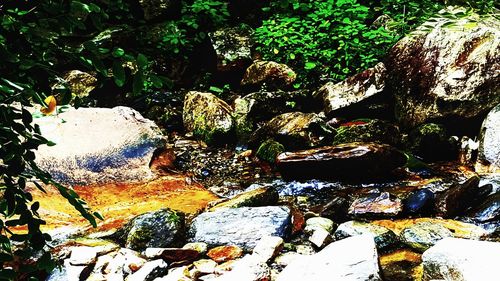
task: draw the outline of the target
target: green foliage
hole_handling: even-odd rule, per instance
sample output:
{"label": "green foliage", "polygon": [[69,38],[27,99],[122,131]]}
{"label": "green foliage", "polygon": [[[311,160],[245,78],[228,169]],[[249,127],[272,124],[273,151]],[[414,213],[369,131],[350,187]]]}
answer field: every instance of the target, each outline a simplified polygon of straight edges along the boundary
{"label": "green foliage", "polygon": [[343,80],[348,76],[372,66],[382,58],[390,47],[403,35],[416,24],[426,20],[428,14],[434,12],[442,6],[434,1],[391,0],[375,1],[349,0],[323,0],[319,1],[303,0],[298,1],[286,0],[272,2],[268,10],[274,14],[256,30],[256,40],[259,45],[257,49],[265,59],[273,60],[288,64],[298,72],[298,83],[294,86],[301,87],[301,83],[310,84],[322,78],[335,81]]}

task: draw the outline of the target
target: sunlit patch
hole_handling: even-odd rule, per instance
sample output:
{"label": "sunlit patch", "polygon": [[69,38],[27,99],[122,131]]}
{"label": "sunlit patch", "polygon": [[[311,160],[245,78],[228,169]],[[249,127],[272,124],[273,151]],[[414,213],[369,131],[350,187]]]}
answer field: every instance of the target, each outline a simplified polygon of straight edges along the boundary
{"label": "sunlit patch", "polygon": [[53,114],[56,110],[57,106],[57,102],[54,96],[50,95],[52,96],[48,96],[44,101],[46,103],[47,107],[44,107],[39,110],[45,115],[49,115]]}

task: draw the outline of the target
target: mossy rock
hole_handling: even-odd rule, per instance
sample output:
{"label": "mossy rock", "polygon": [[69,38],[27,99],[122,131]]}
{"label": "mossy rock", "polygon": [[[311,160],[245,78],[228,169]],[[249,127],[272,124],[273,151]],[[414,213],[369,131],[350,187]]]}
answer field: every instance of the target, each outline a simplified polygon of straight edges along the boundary
{"label": "mossy rock", "polygon": [[138,251],[153,247],[170,247],[181,246],[184,232],[185,218],[184,214],[168,209],[162,209],[160,210],[146,213],[135,217],[117,232],[117,240],[127,248]]}
{"label": "mossy rock", "polygon": [[397,145],[400,143],[401,135],[398,127],[397,126],[386,121],[377,119],[365,120],[360,120],[348,122],[336,129],[336,133],[333,139],[333,145],[355,142],[371,142],[384,143],[393,145]]}
{"label": "mossy rock", "polygon": [[277,155],[285,151],[285,147],[283,145],[276,141],[271,139],[268,139],[260,145],[256,153],[256,156],[260,159],[266,161],[270,163],[275,163]]}
{"label": "mossy rock", "polygon": [[449,140],[449,136],[446,128],[440,124],[429,123],[418,126],[409,133],[407,148],[412,152],[427,161],[432,161],[449,159],[453,157],[455,148]]}

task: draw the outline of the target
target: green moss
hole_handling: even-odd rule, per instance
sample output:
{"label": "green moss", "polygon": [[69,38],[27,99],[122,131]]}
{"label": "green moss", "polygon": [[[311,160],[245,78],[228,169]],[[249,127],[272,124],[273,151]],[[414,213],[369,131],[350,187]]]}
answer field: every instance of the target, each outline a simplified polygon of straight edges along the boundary
{"label": "green moss", "polygon": [[400,136],[399,129],[394,125],[382,120],[373,119],[375,120],[364,120],[359,122],[369,121],[365,123],[356,124],[356,119],[351,126],[342,126],[336,129],[336,133],[333,139],[333,145],[355,142],[376,142],[397,145],[400,141]]}
{"label": "green moss", "polygon": [[277,155],[285,151],[285,150],[284,146],[280,143],[272,139],[267,139],[269,140],[264,141],[259,147],[256,153],[257,157],[262,160],[266,161],[270,163],[275,163]]}

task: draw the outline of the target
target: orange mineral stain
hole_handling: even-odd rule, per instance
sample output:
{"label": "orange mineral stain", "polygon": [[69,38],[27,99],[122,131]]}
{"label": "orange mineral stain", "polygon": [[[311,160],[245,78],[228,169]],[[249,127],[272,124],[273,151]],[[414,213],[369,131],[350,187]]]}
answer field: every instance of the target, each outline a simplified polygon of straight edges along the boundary
{"label": "orange mineral stain", "polygon": [[[198,183],[190,183],[182,176],[166,176],[147,183],[118,183],[90,186],[74,186],[75,191],[86,201],[93,211],[97,211],[104,217],[104,221],[98,221],[98,228],[90,231],[101,231],[118,228],[134,216],[164,208],[169,208],[186,213],[188,216],[195,214],[206,207],[208,203],[219,198]],[[65,226],[73,227],[90,228],[89,224],[58,192],[55,188],[47,187],[47,193],[45,194],[37,190],[33,190],[34,201],[39,201],[41,207],[39,211],[40,215],[48,223],[41,229],[49,230]]]}
{"label": "orange mineral stain", "polygon": [[55,112],[57,107],[57,102],[54,96],[50,95],[52,96],[48,96],[44,101],[47,105],[47,107],[41,108],[40,111],[45,115],[49,115]]}

